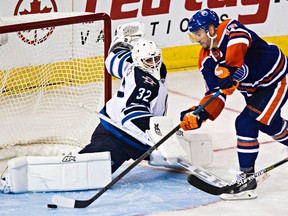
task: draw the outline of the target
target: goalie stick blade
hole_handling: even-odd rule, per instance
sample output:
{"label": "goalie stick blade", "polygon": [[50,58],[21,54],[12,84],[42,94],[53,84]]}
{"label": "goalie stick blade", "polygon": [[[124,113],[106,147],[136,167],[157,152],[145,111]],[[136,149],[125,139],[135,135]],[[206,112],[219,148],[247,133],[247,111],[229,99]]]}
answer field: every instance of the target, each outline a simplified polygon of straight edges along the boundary
{"label": "goalie stick blade", "polygon": [[56,195],[52,197],[52,203],[58,206],[63,207],[74,208],[75,206],[75,200],[73,199],[68,198]]}
{"label": "goalie stick blade", "polygon": [[52,197],[52,202],[57,206],[71,208],[85,208],[91,204],[94,200],[94,196],[92,199],[86,200],[77,200],[64,197],[56,195]]}
{"label": "goalie stick blade", "polygon": [[224,193],[226,193],[231,190],[231,187],[229,186],[219,187],[212,185],[207,182],[204,181],[196,176],[192,174],[188,175],[187,181],[193,186],[207,193],[214,195],[220,195]]}

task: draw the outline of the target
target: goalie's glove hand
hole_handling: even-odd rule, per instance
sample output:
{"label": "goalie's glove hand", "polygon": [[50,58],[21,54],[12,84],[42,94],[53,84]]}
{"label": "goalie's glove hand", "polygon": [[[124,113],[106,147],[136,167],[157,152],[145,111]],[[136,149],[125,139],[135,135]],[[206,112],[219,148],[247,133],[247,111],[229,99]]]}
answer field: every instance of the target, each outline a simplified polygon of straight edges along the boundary
{"label": "goalie's glove hand", "polygon": [[192,113],[198,108],[198,106],[194,106],[189,109],[181,112],[180,121],[181,119],[180,127],[184,130],[193,130],[201,127],[202,123],[206,121],[208,119],[209,115],[209,113],[204,110],[200,111],[197,116]]}
{"label": "goalie's glove hand", "polygon": [[239,81],[233,79],[232,75],[230,73],[229,69],[225,67],[219,66],[218,68],[217,66],[215,73],[219,79],[218,82],[218,86],[219,84],[220,89],[222,89],[223,94],[227,95],[231,95],[237,89],[239,85]]}
{"label": "goalie's glove hand", "polygon": [[116,44],[117,42],[118,47],[126,48],[127,49],[132,50],[134,45],[138,39],[144,36],[145,34],[145,26],[143,22],[131,22],[129,23],[128,23],[120,25],[116,28],[115,35],[115,39],[113,43]]}

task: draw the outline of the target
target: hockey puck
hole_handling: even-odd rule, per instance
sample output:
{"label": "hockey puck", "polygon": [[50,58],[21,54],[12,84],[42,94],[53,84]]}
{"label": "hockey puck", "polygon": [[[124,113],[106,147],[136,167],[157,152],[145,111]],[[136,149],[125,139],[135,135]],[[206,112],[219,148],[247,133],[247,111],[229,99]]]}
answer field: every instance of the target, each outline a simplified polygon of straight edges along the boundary
{"label": "hockey puck", "polygon": [[53,208],[53,209],[57,208],[57,205],[53,204],[48,204],[47,207],[49,208]]}

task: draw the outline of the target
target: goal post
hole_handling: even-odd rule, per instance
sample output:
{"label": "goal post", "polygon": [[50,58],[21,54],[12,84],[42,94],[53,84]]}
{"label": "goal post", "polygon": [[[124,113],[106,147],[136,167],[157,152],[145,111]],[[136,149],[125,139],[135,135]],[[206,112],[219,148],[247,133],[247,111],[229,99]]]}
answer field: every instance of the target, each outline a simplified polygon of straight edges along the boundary
{"label": "goal post", "polygon": [[0,160],[2,160],[24,155],[57,155],[80,149],[88,143],[93,132],[99,122],[97,116],[83,109],[80,103],[99,111],[111,96],[111,78],[104,67],[104,60],[108,54],[111,38],[111,19],[106,13],[72,13],[55,13],[35,14],[1,18],[0,27],[0,129]]}

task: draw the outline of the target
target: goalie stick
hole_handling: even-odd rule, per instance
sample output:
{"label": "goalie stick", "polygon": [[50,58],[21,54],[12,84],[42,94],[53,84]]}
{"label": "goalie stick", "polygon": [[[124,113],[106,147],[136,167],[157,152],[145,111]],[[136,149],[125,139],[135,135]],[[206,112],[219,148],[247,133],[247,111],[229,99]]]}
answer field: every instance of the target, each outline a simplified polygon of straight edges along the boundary
{"label": "goalie stick", "polygon": [[193,174],[190,174],[187,179],[190,184],[199,189],[205,192],[209,193],[213,195],[220,195],[226,193],[233,193],[233,190],[237,189],[246,184],[247,182],[252,180],[263,175],[277,167],[287,162],[288,162],[288,157],[287,157],[282,160],[261,170],[246,178],[243,178],[238,180],[234,183],[221,187],[216,186],[211,184],[204,179],[200,177]]}
{"label": "goalie stick", "polygon": [[[220,178],[214,175],[203,168],[199,166],[193,165],[189,162],[186,160],[182,158],[178,158],[176,162],[178,165],[196,175],[200,175],[203,178],[205,178],[214,184],[220,187],[220,186],[224,186],[228,184],[229,183]],[[145,140],[142,136],[141,138],[132,132],[128,130],[121,125],[113,121],[108,117],[102,114],[87,107],[83,104],[79,104],[80,106],[81,107],[95,114],[100,118],[104,120],[122,131],[126,133],[145,144],[152,146],[155,144],[149,140]]]}
{"label": "goalie stick", "polygon": [[[131,170],[147,157],[156,149],[170,137],[180,129],[180,124],[179,124],[154,145],[150,148],[129,166],[124,170],[109,183],[104,187],[96,194],[91,198],[86,200],[77,200],[56,195],[52,197],[52,200],[53,204],[48,204],[47,207],[50,208],[57,208],[57,206],[67,207],[72,208],[86,208],[96,200],[110,188],[115,184]],[[194,111],[193,114],[196,115],[201,111],[207,106],[222,93],[220,89],[208,100]]]}

